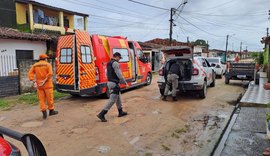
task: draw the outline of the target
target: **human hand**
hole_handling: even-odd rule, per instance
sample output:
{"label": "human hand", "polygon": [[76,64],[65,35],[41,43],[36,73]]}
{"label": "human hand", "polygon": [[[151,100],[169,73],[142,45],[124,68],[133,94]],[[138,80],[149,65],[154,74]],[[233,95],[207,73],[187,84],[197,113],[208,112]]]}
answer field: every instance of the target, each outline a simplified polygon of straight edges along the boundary
{"label": "human hand", "polygon": [[125,88],[129,88],[129,86],[127,82],[125,84]]}
{"label": "human hand", "polygon": [[37,88],[37,83],[35,82],[33,82],[33,87],[36,88]]}

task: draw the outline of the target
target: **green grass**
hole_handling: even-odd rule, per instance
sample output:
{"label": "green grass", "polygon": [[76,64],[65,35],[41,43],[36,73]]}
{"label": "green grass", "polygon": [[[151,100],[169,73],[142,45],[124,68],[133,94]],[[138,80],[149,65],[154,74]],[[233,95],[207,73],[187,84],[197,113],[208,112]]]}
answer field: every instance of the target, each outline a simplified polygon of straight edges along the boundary
{"label": "green grass", "polygon": [[0,108],[4,108],[3,109],[7,108],[10,104],[7,100],[1,99],[0,100]]}
{"label": "green grass", "polygon": [[30,104],[33,105],[38,103],[38,99],[36,93],[26,93],[28,94],[24,94],[19,97],[18,100],[20,103]]}
{"label": "green grass", "polygon": [[[0,99],[0,109],[3,110],[7,110],[9,109],[13,106],[17,104],[25,104],[36,105],[38,104],[38,100],[37,95],[36,93],[26,93],[28,94],[24,94],[17,96],[6,98]],[[55,91],[54,92],[54,100],[57,100],[64,97],[68,96],[69,94],[60,93]]]}
{"label": "green grass", "polygon": [[69,94],[62,93],[55,91],[54,92],[54,99],[57,100],[64,97],[69,96]]}

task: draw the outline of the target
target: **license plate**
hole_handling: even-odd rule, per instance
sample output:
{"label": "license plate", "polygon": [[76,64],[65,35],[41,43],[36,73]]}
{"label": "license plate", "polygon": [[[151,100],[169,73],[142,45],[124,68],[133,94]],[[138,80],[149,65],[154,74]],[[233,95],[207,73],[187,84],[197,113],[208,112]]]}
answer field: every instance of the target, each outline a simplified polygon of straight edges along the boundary
{"label": "license plate", "polygon": [[238,78],[246,78],[246,75],[237,75]]}

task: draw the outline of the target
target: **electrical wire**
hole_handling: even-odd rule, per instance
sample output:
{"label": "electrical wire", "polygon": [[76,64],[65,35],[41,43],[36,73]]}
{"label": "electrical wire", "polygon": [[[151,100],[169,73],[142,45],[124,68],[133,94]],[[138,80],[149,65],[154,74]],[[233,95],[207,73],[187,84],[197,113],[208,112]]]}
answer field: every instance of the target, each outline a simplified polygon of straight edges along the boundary
{"label": "electrical wire", "polygon": [[152,5],[140,2],[133,0],[128,0],[128,1],[142,5],[154,8],[164,10],[170,11],[170,9],[164,8],[157,6]]}
{"label": "electrical wire", "polygon": [[202,31],[210,35],[218,37],[225,37],[223,36],[219,36],[208,32],[200,28],[186,19],[183,17],[179,15],[179,17],[183,19],[185,21],[192,25],[193,27],[197,28],[197,29]]}
{"label": "electrical wire", "polygon": [[208,8],[207,8],[203,10],[198,10],[196,11],[197,10],[193,11],[191,12],[201,12],[206,10],[209,11],[207,10],[212,10],[217,8],[222,7],[229,4],[233,2],[235,2],[235,0],[231,0],[226,2],[225,2],[215,6]]}

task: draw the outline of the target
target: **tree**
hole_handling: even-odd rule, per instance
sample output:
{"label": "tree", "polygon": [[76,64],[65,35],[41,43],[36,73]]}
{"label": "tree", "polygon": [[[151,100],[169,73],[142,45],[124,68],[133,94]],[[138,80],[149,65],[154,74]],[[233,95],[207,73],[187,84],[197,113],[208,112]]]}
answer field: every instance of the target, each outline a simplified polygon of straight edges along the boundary
{"label": "tree", "polygon": [[194,42],[192,43],[195,45],[208,46],[207,42],[206,41],[201,39],[198,39]]}

